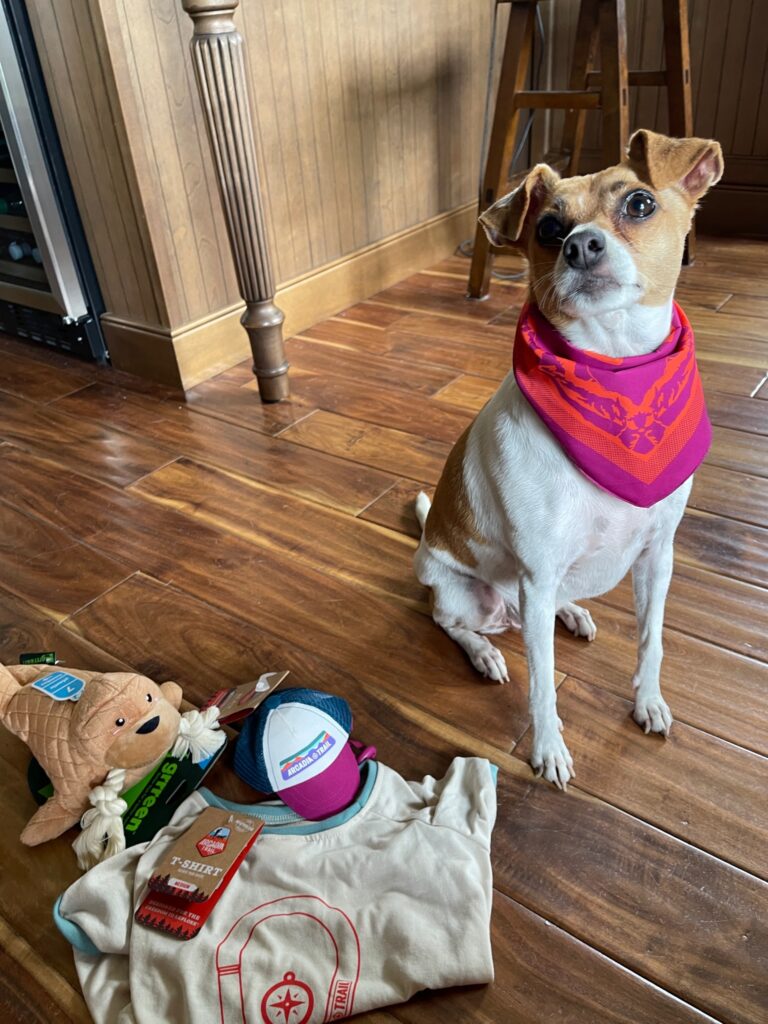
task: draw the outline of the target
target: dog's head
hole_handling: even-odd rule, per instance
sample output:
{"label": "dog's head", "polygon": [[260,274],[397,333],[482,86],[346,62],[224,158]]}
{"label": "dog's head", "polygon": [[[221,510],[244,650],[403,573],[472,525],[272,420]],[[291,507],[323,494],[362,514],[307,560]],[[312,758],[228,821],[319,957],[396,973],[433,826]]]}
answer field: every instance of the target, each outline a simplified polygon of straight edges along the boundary
{"label": "dog's head", "polygon": [[562,179],[547,164],[536,165],[517,189],[499,200],[479,217],[492,244],[521,247],[529,258],[531,294],[546,317],[556,324],[638,305],[660,306],[671,297],[679,273],[685,239],[698,200],[720,179],[723,171],[722,149],[716,141],[693,138],[675,139],[641,129],[632,136],[626,158],[618,165],[590,175]]}

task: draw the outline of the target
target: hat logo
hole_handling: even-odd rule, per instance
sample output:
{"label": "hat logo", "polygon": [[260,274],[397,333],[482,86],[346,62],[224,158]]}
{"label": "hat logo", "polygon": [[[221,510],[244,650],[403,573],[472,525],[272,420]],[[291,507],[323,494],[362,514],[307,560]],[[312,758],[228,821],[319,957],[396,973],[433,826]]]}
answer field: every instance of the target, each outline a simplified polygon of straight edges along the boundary
{"label": "hat logo", "polygon": [[314,998],[311,988],[303,982],[297,981],[294,973],[289,971],[284,976],[282,980],[267,990],[262,1000],[261,1007],[262,1018],[265,1024],[305,1024],[310,1019],[314,1005]]}
{"label": "hat logo", "polygon": [[314,764],[322,757],[326,755],[336,744],[335,738],[326,730],[322,730],[311,742],[290,757],[280,761],[280,773],[283,781],[289,781]]}

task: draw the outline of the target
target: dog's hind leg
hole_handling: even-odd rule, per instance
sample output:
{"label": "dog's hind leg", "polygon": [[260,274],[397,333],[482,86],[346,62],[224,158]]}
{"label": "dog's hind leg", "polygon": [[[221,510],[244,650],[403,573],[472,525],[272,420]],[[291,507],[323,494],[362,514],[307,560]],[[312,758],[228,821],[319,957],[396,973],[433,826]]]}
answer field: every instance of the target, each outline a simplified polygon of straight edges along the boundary
{"label": "dog's hind leg", "polygon": [[490,679],[501,683],[509,681],[508,669],[503,655],[485,636],[471,630],[460,627],[443,626],[444,631],[465,650],[475,668],[484,676]]}
{"label": "dog's hind leg", "polygon": [[590,641],[595,639],[597,630],[596,626],[588,610],[572,602],[568,602],[556,611],[557,616],[564,624],[568,630],[578,637],[583,637]]}
{"label": "dog's hind leg", "polygon": [[505,605],[501,596],[495,589],[479,580],[462,575],[443,565],[440,578],[431,580],[434,621],[464,649],[473,665],[484,676],[495,681],[504,682],[509,680],[508,670],[502,653],[482,634],[488,632],[503,632],[508,626]]}
{"label": "dog's hind leg", "polygon": [[[434,556],[423,539],[415,556],[414,565],[417,577],[421,583],[431,588],[432,615],[435,622],[464,649],[473,665],[482,675],[499,682],[509,681],[509,675],[503,655],[482,633],[502,633],[512,624],[502,597],[493,587]],[[415,510],[420,526],[424,530],[431,504],[426,494],[420,491],[415,503]]]}

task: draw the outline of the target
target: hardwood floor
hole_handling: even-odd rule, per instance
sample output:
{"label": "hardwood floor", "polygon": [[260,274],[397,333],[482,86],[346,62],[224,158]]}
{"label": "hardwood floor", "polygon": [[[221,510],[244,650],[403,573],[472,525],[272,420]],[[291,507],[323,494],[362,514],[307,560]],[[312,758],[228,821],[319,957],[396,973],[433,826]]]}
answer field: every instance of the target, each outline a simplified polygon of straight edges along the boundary
{"label": "hardwood floor", "polygon": [[[293,398],[279,406],[262,406],[246,363],[184,395],[0,337],[0,659],[10,663],[24,650],[54,649],[69,666],[136,669],[181,683],[189,700],[273,668],[290,668],[290,682],[334,690],[351,700],[358,734],[406,777],[441,774],[456,754],[479,753],[499,764],[499,813],[493,846],[496,893],[493,926],[497,978],[492,986],[431,994],[359,1019],[377,1023],[572,1024],[761,1024],[768,1008],[768,243],[701,239],[696,266],[683,270],[678,294],[693,323],[716,438],[677,536],[676,569],[667,607],[663,684],[677,721],[668,740],[642,734],[629,717],[636,630],[628,581],[591,605],[599,636],[590,646],[557,628],[558,701],[578,773],[567,795],[534,778],[526,762],[530,746],[524,650],[516,632],[498,638],[510,668],[511,684],[500,688],[479,679],[458,647],[431,622],[426,595],[410,571],[417,528],[411,505],[418,489],[435,485],[450,447],[509,370],[514,323],[526,288],[522,281],[496,282],[488,303],[464,301],[468,262],[454,256],[288,341]],[[0,797],[4,814],[0,884],[0,1000],[10,1020],[87,1021],[68,946],[51,924],[51,903],[77,873],[68,837],[30,851],[16,840],[33,807],[26,785],[27,748],[0,729]],[[213,787],[248,799],[223,764]]]}

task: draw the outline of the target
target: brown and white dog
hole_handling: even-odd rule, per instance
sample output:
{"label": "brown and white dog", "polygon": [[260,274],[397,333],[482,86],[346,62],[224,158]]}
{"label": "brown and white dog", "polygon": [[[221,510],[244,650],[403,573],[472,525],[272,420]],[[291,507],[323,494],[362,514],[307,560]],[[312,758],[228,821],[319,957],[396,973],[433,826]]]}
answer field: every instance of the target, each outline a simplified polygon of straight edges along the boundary
{"label": "brown and white dog", "polygon": [[[504,657],[485,635],[521,625],[528,661],[533,744],[531,762],[536,772],[563,789],[573,774],[573,762],[562,736],[554,679],[554,624],[556,615],[574,634],[593,640],[596,632],[590,613],[573,602],[607,593],[632,569],[639,633],[634,718],[647,731],[668,734],[673,719],[659,689],[664,607],[672,571],[674,535],[686,505],[692,478],[649,508],[635,506],[596,486],[573,465],[526,399],[511,372],[450,453],[432,503],[421,493],[415,507],[424,532],[414,560],[419,581],[432,588],[434,621],[463,647],[476,669],[499,683],[508,679]],[[530,299],[572,346],[617,358],[654,352],[669,334],[673,294],[695,205],[723,172],[721,148],[714,140],[668,138],[645,130],[634,133],[624,162],[595,174],[562,179],[547,165],[536,165],[517,190],[498,201],[479,218],[493,244],[521,247],[530,262]]]}

